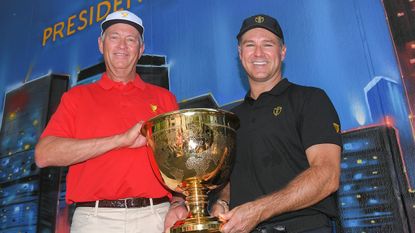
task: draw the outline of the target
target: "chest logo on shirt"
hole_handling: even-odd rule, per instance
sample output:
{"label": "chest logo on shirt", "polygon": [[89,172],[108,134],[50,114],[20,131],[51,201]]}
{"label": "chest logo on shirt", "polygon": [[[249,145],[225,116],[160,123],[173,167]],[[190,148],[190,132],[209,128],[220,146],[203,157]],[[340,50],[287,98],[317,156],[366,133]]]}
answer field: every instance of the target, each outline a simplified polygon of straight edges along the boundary
{"label": "chest logo on shirt", "polygon": [[332,123],[333,126],[337,134],[338,133],[340,132],[340,125],[336,123]]}
{"label": "chest logo on shirt", "polygon": [[273,110],[273,115],[276,116],[280,115],[280,114],[282,111],[282,107],[280,106],[276,106],[278,107],[274,107]]}
{"label": "chest logo on shirt", "polygon": [[150,104],[150,107],[153,113],[154,112],[155,113],[157,111],[158,107],[157,105]]}

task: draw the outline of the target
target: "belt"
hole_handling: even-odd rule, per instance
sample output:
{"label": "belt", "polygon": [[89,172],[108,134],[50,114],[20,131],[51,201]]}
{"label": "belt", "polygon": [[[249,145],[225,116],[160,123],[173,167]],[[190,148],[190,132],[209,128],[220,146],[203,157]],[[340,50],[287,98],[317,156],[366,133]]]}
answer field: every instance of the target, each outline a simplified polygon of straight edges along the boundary
{"label": "belt", "polygon": [[[129,199],[111,200],[99,200],[98,203],[98,207],[109,208],[137,208],[146,207],[150,205],[150,198],[127,198]],[[95,201],[90,201],[92,202],[78,202],[76,203],[76,207],[93,207],[97,206]],[[157,205],[162,203],[169,202],[169,199],[167,196],[160,198],[152,198],[153,205]]]}
{"label": "belt", "polygon": [[332,223],[330,219],[326,215],[322,214],[317,214],[315,215],[301,216],[295,217],[295,218],[277,222],[267,223],[266,222],[261,224],[255,229],[250,233],[275,233],[282,232],[295,233],[302,232],[322,227],[328,226],[332,227]]}

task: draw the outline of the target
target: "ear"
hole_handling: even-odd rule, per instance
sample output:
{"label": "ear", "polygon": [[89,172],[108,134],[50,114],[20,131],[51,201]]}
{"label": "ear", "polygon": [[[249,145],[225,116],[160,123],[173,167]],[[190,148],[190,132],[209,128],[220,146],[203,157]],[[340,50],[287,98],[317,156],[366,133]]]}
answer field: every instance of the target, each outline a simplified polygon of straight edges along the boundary
{"label": "ear", "polygon": [[143,54],[145,49],[145,45],[143,41],[142,44],[139,49],[139,58],[141,58],[142,54]]}
{"label": "ear", "polygon": [[98,36],[98,46],[101,54],[103,54],[103,40],[101,35],[99,38]]}
{"label": "ear", "polygon": [[284,44],[281,48],[281,61],[283,61],[285,59],[286,55],[286,51],[287,49],[285,45]]}
{"label": "ear", "polygon": [[240,61],[242,57],[241,54],[241,48],[239,44],[238,46],[238,53]]}

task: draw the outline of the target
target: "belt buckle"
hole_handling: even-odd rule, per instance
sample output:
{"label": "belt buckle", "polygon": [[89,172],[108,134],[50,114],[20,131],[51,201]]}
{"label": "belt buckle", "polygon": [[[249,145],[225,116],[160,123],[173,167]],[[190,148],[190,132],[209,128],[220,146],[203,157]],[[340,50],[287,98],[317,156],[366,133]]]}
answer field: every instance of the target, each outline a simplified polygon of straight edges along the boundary
{"label": "belt buckle", "polygon": [[139,206],[137,205],[136,207],[135,199],[133,198],[128,198],[124,199],[124,202],[125,208],[135,208]]}
{"label": "belt buckle", "polygon": [[264,226],[255,228],[251,233],[287,233],[286,228],[285,226],[281,225],[267,225],[269,226]]}
{"label": "belt buckle", "polygon": [[275,225],[277,226],[272,226],[272,229],[276,230],[274,231],[277,232],[287,232],[286,229],[286,227],[282,225]]}

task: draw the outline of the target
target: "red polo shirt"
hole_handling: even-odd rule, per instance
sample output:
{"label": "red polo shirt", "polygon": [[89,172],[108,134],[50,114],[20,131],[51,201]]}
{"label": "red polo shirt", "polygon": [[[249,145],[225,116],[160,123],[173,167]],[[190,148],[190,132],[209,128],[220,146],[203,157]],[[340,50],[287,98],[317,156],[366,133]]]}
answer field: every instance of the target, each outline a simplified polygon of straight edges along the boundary
{"label": "red polo shirt", "polygon": [[[104,137],[122,133],[140,121],[145,121],[157,115],[178,109],[175,96],[166,89],[143,82],[138,75],[135,80],[126,84],[118,83],[110,80],[105,73],[98,82],[74,87],[64,94],[57,110],[49,122],[41,137],[51,135],[60,137],[84,139]],[[131,197],[148,197],[155,198],[169,195],[168,191],[160,184],[153,172],[148,160],[146,146],[134,149],[124,148],[111,151],[78,164],[71,165],[67,177],[67,188],[66,199],[68,203],[101,200],[113,200]]]}

